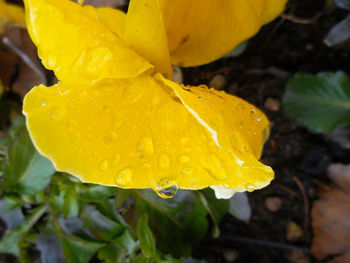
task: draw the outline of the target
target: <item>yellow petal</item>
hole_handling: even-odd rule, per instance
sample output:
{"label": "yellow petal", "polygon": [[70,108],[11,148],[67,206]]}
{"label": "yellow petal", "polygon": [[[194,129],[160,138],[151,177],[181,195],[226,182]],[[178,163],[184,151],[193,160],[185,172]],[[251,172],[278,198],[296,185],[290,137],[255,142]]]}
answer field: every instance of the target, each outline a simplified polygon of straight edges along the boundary
{"label": "yellow petal", "polygon": [[108,7],[100,7],[96,9],[98,16],[99,20],[101,20],[110,31],[113,32],[120,37],[125,40],[125,22],[126,14],[123,12],[117,9]]}
{"label": "yellow petal", "polygon": [[237,45],[257,33],[261,26],[275,18],[278,14],[282,12],[287,0],[193,0],[162,0],[162,4],[167,31],[170,55],[172,64],[177,64],[183,66],[194,66],[208,63],[217,59],[223,56],[230,51]]}
{"label": "yellow petal", "polygon": [[110,78],[125,78],[134,77],[154,67],[129,47],[122,39],[113,32],[108,29],[105,22],[99,20],[99,15],[95,8],[91,6],[82,6],[68,0],[25,0],[27,27],[32,39],[37,46],[39,55],[46,68],[54,70],[58,79],[65,81],[65,83],[93,83],[101,79]]}
{"label": "yellow petal", "polygon": [[7,4],[4,0],[0,0],[0,29],[4,26],[10,23],[14,23],[20,26],[24,26],[25,24],[24,14],[24,10],[20,7],[16,5],[11,4]]}
{"label": "yellow petal", "polygon": [[[112,79],[101,81],[90,86],[83,85],[59,84],[51,87],[37,86],[29,92],[24,101],[24,112],[27,118],[27,125],[34,143],[39,151],[53,161],[58,170],[68,172],[78,177],[85,182],[129,188],[152,188],[159,192],[163,189],[176,185],[180,188],[189,189],[200,189],[210,186],[238,191],[251,190],[266,186],[274,176],[271,169],[257,161],[256,154],[251,148],[257,147],[261,148],[262,136],[256,135],[258,139],[252,138],[245,133],[262,132],[266,127],[266,119],[255,107],[235,97],[221,94],[224,99],[216,99],[218,95],[203,88],[191,88],[196,95],[204,95],[204,100],[224,103],[216,109],[198,98],[198,106],[192,97],[182,94],[179,90],[162,81],[160,76],[153,78],[142,74],[137,78],[120,80]],[[261,122],[250,117],[251,110],[255,110],[257,115],[264,118]],[[217,126],[210,124],[211,119],[216,122]],[[241,104],[243,107],[226,108]],[[209,106],[213,111],[205,109],[205,105]],[[181,100],[177,97],[176,93],[180,94]],[[211,115],[206,117],[201,114]]]}
{"label": "yellow petal", "polygon": [[136,50],[156,66],[157,71],[163,73],[171,79],[172,72],[169,55],[167,37],[159,0],[134,0],[130,2],[126,20],[126,36],[128,43],[132,45]]}

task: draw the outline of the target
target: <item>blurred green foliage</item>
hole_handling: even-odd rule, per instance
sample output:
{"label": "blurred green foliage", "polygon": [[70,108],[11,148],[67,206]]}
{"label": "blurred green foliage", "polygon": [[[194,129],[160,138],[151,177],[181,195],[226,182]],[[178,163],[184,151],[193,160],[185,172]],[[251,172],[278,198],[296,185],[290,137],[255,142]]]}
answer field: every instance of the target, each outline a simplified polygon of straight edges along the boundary
{"label": "blurred green foliage", "polygon": [[285,112],[290,116],[297,119],[301,123],[308,127],[312,131],[316,132],[329,133],[338,127],[350,124],[350,81],[348,76],[343,72],[338,72],[334,73],[328,72],[324,72],[317,75],[303,74],[298,73],[287,82],[287,87],[283,102]]}

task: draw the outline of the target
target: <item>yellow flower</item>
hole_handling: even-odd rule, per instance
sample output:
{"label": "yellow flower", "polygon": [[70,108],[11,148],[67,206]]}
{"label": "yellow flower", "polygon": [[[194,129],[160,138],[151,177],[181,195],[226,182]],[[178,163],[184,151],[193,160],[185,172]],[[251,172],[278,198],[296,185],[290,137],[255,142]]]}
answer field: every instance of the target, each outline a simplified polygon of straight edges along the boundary
{"label": "yellow flower", "polygon": [[227,198],[237,191],[250,191],[266,186],[273,178],[273,170],[259,162],[262,146],[269,134],[269,124],[265,115],[255,107],[236,97],[203,86],[195,87],[180,85],[164,77],[160,72],[171,77],[171,63],[189,66],[208,62],[223,55],[241,41],[255,33],[262,24],[270,20],[282,10],[285,0],[254,1],[222,0],[219,5],[218,0],[131,0],[128,15],[114,9],[81,6],[68,0],[25,0],[27,27],[46,68],[53,69],[60,82],[52,87],[36,86],[28,93],[24,101],[24,113],[27,118],[27,126],[33,141],[38,150],[53,162],[57,170],[71,173],[85,182],[128,188],[152,188],[162,197],[171,197],[178,189],[201,189],[210,186],[216,190],[217,196]]}
{"label": "yellow flower", "polygon": [[1,31],[3,27],[9,24],[15,24],[19,26],[24,26],[25,23],[24,18],[24,13],[23,9],[18,6],[11,4],[7,4],[4,0],[0,0],[0,31]]}

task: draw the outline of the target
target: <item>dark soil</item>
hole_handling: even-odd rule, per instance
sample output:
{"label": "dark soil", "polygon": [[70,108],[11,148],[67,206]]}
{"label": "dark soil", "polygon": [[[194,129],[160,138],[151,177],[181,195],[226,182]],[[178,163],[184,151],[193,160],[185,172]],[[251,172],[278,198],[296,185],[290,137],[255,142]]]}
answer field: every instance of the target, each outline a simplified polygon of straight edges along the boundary
{"label": "dark soil", "polygon": [[[274,181],[266,188],[249,194],[253,212],[250,222],[241,222],[230,216],[225,217],[221,225],[221,236],[217,239],[207,238],[195,252],[196,257],[204,259],[208,262],[255,262],[259,263],[296,262],[319,262],[310,253],[312,234],[310,212],[313,200],[317,200],[317,184],[327,183],[326,172],[328,165],[333,162],[350,163],[350,153],[320,134],[313,134],[285,115],[282,108],[276,112],[270,111],[263,105],[268,98],[282,100],[287,79],[297,72],[316,73],[323,71],[336,71],[340,70],[350,73],[349,52],[348,42],[330,49],[322,42],[328,31],[348,14],[346,11],[334,8],[327,8],[326,1],[312,0],[290,0],[285,14],[295,18],[294,21],[284,18],[280,18],[263,28],[257,36],[250,40],[247,50],[239,57],[224,59],[202,67],[184,70],[186,84],[209,84],[211,78],[219,73],[227,78],[226,91],[245,99],[257,106],[265,112],[271,121],[272,127],[271,136],[265,147],[262,162],[273,167],[276,175]],[[293,243],[286,239],[286,225],[293,221],[303,229],[303,237]],[[281,198],[283,202],[281,209],[276,212],[271,212],[264,206],[265,199],[272,196]]]}

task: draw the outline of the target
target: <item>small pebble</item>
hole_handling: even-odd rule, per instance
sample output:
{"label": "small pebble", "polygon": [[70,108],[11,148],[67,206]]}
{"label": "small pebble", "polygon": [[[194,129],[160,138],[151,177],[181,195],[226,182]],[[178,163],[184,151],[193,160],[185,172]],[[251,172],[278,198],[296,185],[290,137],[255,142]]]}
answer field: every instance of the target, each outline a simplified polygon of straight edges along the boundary
{"label": "small pebble", "polygon": [[237,260],[239,257],[239,252],[235,250],[227,250],[225,251],[224,251],[223,255],[226,261],[229,262],[233,262],[237,261]]}
{"label": "small pebble", "polygon": [[295,223],[295,222],[292,221],[288,223],[286,227],[286,236],[287,240],[291,241],[292,242],[298,241],[303,235],[303,232],[300,226]]}
{"label": "small pebble", "polygon": [[223,90],[225,88],[226,82],[226,78],[222,75],[218,74],[220,75],[215,75],[211,80],[209,84],[209,86],[215,88],[217,90]]}
{"label": "small pebble", "polygon": [[283,202],[281,198],[277,197],[269,197],[265,199],[265,205],[267,209],[271,212],[277,212],[281,207]]}
{"label": "small pebble", "polygon": [[265,102],[264,106],[266,106],[264,107],[271,111],[279,111],[280,109],[280,101],[276,99],[270,98],[268,98]]}

